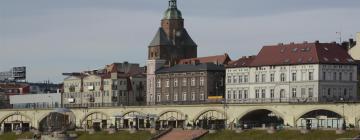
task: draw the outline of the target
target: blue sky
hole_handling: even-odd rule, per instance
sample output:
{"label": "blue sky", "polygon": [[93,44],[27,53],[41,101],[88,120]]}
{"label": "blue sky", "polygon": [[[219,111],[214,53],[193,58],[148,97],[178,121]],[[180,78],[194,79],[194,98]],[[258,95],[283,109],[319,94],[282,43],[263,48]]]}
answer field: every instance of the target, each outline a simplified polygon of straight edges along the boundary
{"label": "blue sky", "polygon": [[[144,65],[147,57],[147,47],[159,26],[162,15],[167,7],[167,0],[63,0],[59,1],[53,0],[0,0],[0,71],[7,70],[14,66],[27,66],[29,81],[37,82],[49,79],[54,82],[61,82],[63,78],[61,72],[69,72],[100,68],[106,64],[125,61],[139,63]],[[329,42],[340,40],[335,32],[341,32],[344,39],[352,37],[360,30],[360,21],[359,17],[360,9],[360,0],[355,0],[242,0],[178,0],[178,7],[182,12],[185,19],[185,25],[189,33],[198,45],[198,55],[203,56],[228,53],[233,60],[245,55],[257,54],[263,45],[294,42],[312,41]]]}

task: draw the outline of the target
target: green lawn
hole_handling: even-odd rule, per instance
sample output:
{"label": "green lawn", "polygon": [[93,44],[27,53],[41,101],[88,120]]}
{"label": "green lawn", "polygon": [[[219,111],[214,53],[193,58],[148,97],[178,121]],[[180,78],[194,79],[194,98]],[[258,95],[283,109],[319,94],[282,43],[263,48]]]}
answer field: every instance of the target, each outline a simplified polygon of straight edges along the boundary
{"label": "green lawn", "polygon": [[29,139],[33,137],[33,134],[29,132],[25,132],[25,133],[20,134],[22,135],[15,135],[15,133],[5,133],[1,135],[0,136],[0,140],[15,140],[21,138],[29,138]]}
{"label": "green lawn", "polygon": [[121,131],[114,134],[109,134],[106,132],[97,132],[94,134],[90,135],[87,133],[78,133],[79,137],[78,136],[77,140],[147,140],[151,138],[153,136],[147,131],[138,131],[137,133],[131,134],[129,132],[125,131]]}
{"label": "green lawn", "polygon": [[289,130],[279,131],[273,134],[269,134],[268,135],[266,131],[256,130],[252,130],[241,133],[236,133],[233,131],[224,131],[218,132],[214,134],[208,134],[201,138],[200,140],[335,140],[339,138],[353,138],[358,135],[359,135],[360,131],[348,131],[344,134],[340,135],[335,134],[335,131],[311,131],[310,133],[306,134],[302,134],[298,131],[293,130]]}

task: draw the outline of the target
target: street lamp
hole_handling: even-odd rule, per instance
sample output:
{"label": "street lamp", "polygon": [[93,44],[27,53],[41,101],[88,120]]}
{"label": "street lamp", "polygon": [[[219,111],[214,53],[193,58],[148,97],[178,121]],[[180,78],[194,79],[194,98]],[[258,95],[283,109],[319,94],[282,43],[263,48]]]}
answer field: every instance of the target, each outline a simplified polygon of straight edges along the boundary
{"label": "street lamp", "polygon": [[47,97],[51,98],[51,108],[53,108],[53,97],[50,95]]}
{"label": "street lamp", "polygon": [[346,129],[346,125],[344,111],[344,106],[345,104],[344,99],[342,96],[340,99],[342,103],[342,114],[343,120],[342,129],[345,130]]}

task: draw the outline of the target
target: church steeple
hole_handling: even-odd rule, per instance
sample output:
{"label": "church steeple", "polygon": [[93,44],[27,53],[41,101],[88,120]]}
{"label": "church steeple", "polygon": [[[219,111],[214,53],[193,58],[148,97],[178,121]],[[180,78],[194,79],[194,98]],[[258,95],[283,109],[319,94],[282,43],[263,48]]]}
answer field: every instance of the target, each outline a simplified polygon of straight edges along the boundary
{"label": "church steeple", "polygon": [[169,3],[169,8],[177,8],[177,4],[176,0],[170,0]]}
{"label": "church steeple", "polygon": [[149,46],[148,57],[149,60],[166,60],[169,67],[177,63],[181,59],[189,58],[193,58],[197,56],[197,44],[193,41],[184,27],[184,20],[182,17],[181,11],[177,8],[177,0],[169,0],[169,4],[167,9],[164,13],[164,16],[161,21],[161,26],[152,41]]}

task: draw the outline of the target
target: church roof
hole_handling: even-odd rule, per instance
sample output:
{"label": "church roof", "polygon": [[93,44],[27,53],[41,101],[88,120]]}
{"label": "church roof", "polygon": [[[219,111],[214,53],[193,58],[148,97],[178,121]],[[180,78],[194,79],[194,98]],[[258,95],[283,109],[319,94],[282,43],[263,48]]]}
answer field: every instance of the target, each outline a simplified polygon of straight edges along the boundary
{"label": "church roof", "polygon": [[180,40],[179,38],[179,41],[177,41],[178,45],[183,46],[197,46],[197,45],[192,39],[186,30],[187,29],[183,29],[178,36],[179,36]]}
{"label": "church roof", "polygon": [[172,45],[171,41],[168,40],[170,39],[168,39],[166,34],[162,28],[159,28],[155,36],[151,42],[149,46],[149,47],[158,46],[170,46]]}

